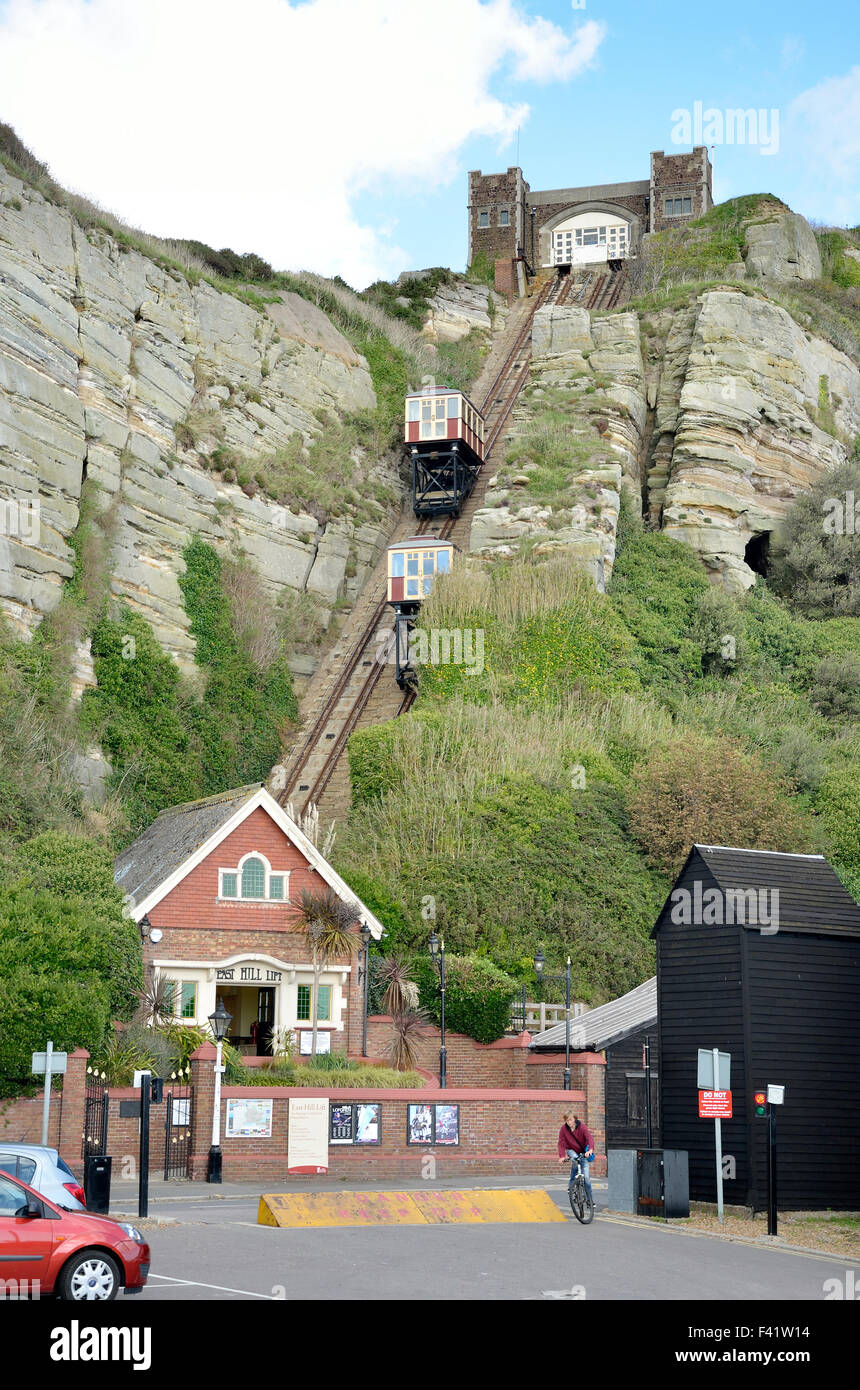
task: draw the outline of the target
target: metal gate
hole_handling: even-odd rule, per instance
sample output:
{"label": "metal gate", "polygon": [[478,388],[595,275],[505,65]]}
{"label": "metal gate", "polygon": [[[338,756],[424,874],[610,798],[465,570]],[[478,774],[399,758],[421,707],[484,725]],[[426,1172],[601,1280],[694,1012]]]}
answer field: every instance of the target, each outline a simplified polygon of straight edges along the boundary
{"label": "metal gate", "polygon": [[86,1089],[84,1123],[81,1154],[83,1159],[90,1155],[103,1155],[107,1153],[109,1094],[105,1079],[88,1067]]}
{"label": "metal gate", "polygon": [[170,1078],[165,1095],[165,1134],[164,1179],[186,1178],[190,1154],[193,1111],[193,1090],[188,1080],[183,1081],[180,1076]]}

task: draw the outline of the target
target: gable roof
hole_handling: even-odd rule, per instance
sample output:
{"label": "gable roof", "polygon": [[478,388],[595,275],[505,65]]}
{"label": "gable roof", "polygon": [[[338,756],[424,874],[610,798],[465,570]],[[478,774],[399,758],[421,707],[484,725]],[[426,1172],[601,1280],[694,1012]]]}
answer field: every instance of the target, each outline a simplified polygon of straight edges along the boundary
{"label": "gable roof", "polygon": [[166,808],[115,860],[115,882],[129,896],[132,920],[139,921],[165,897],[257,808],[263,809],[338,896],[357,903],[362,924],[366,922],[377,941],[383,934],[383,926],[340,877],[310,840],[262,785],[252,784],[214,796]]}
{"label": "gable roof", "polygon": [[[860,908],[823,855],[794,854],[733,847],[694,844],[676,881],[678,887],[697,860],[722,890],[779,890],[779,930],[803,933],[860,936]],[[665,922],[672,903],[671,893],[651,933],[653,938]],[[743,923],[750,929],[758,930],[757,923]]]}
{"label": "gable roof", "polygon": [[[571,1031],[576,1030],[577,1046],[575,1050],[586,1051],[601,1051],[643,1027],[657,1024],[657,991],[656,976],[617,999],[592,1009],[580,1017],[571,1020]],[[539,1034],[531,1044],[531,1050],[556,1050],[565,1045],[565,1023],[563,1022]]]}

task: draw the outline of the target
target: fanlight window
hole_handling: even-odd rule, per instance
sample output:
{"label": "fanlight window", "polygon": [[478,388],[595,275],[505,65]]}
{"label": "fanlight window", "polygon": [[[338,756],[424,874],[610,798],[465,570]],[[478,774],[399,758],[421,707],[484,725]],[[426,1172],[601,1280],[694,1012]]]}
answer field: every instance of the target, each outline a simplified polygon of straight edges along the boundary
{"label": "fanlight window", "polygon": [[219,899],[289,902],[289,871],[273,871],[267,859],[260,854],[252,853],[243,857],[236,868],[219,870]]}

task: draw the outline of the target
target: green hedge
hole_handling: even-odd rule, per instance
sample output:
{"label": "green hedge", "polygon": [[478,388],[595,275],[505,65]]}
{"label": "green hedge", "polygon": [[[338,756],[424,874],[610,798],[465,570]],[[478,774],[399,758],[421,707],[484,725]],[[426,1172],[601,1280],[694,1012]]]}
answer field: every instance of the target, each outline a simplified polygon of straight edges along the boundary
{"label": "green hedge", "polygon": [[[474,955],[463,956],[446,955],[446,1028],[466,1035],[483,1044],[493,1043],[504,1034],[510,1021],[510,1004],[517,990],[516,981],[488,960]],[[421,957],[413,964],[413,977],[419,988],[420,1004],[438,1026],[441,1018],[441,998],[438,973],[428,957]]]}

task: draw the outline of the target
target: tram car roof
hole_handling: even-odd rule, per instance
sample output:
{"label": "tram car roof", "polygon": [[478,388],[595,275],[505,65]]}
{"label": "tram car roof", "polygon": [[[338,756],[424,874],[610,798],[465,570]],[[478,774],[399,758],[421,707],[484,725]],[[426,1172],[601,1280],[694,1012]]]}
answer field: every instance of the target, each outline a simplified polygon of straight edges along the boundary
{"label": "tram car roof", "polygon": [[402,541],[390,543],[386,550],[391,551],[400,549],[415,550],[424,548],[437,549],[444,547],[459,551],[460,547],[451,541],[429,532],[417,534]]}

